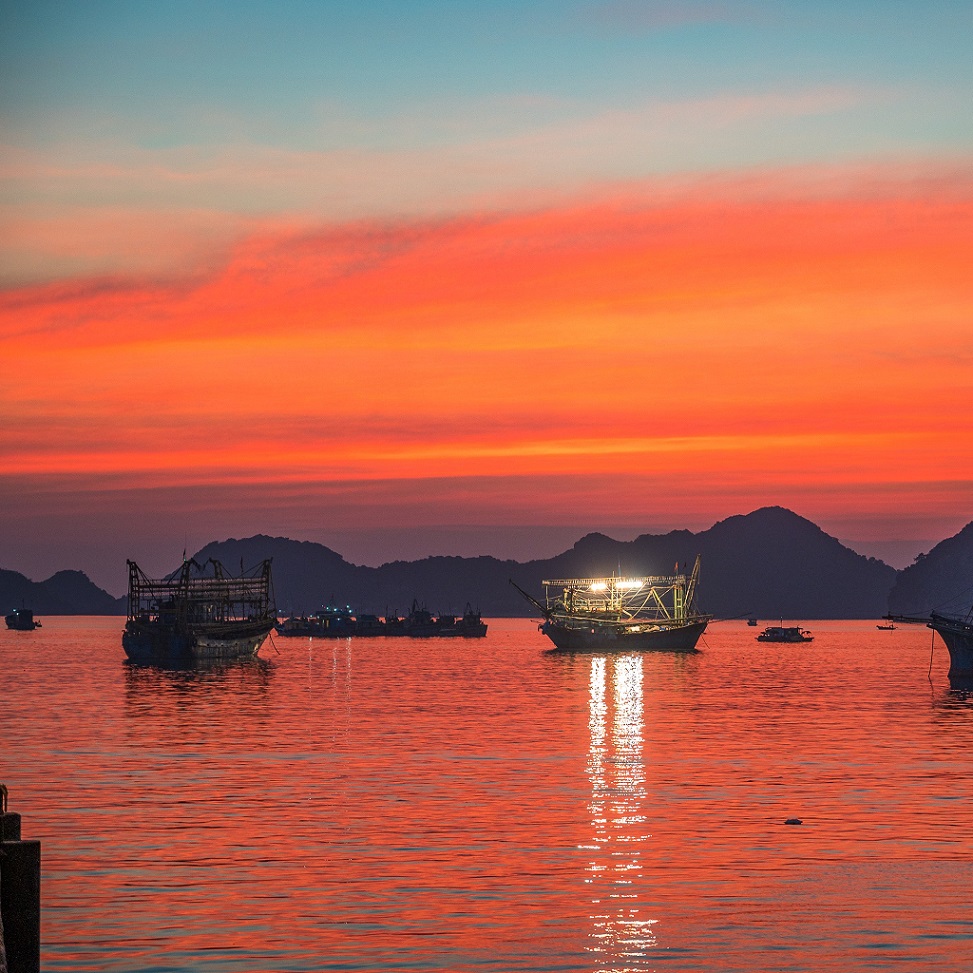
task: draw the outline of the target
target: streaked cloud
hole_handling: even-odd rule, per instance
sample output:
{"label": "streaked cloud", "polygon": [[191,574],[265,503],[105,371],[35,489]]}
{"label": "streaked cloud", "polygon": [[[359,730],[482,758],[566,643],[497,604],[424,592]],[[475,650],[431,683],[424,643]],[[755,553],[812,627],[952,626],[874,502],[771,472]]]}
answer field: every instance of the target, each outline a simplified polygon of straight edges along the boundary
{"label": "streaked cloud", "polygon": [[[476,209],[488,210],[557,198],[609,180],[656,179],[705,168],[705,158],[718,142],[739,143],[728,151],[736,169],[741,161],[763,162],[745,146],[755,144],[752,130],[788,119],[841,118],[885,97],[881,92],[831,87],[800,91],[724,95],[686,101],[652,101],[605,110],[594,104],[547,101],[524,114],[497,100],[477,105],[429,105],[416,117],[374,120],[373,124],[421,133],[429,118],[450,131],[445,140],[418,137],[413,148],[356,148],[353,138],[340,149],[294,149],[250,143],[207,144],[151,150],[121,139],[35,147],[7,145],[0,154],[0,223],[4,231],[0,249],[7,282],[98,272],[178,272],[205,258],[199,245],[226,242],[268,218],[310,222],[445,215]],[[486,136],[470,117],[511,118],[505,129]],[[779,151],[791,136],[780,132]]]}
{"label": "streaked cloud", "polygon": [[0,435],[7,476],[107,474],[148,487],[177,471],[184,482],[257,482],[270,491],[300,482],[404,481],[576,477],[589,488],[592,463],[627,497],[646,476],[761,483],[764,490],[838,489],[888,475],[906,483],[919,463],[925,479],[964,477],[947,445],[962,435],[973,386],[970,379],[973,239],[973,179],[958,172],[927,172],[924,184],[872,171],[826,177],[777,172],[667,192],[607,192],[538,209],[396,223],[261,227],[186,279],[99,278],[6,291],[0,313],[5,357],[32,364],[9,375],[0,396],[7,423]]}

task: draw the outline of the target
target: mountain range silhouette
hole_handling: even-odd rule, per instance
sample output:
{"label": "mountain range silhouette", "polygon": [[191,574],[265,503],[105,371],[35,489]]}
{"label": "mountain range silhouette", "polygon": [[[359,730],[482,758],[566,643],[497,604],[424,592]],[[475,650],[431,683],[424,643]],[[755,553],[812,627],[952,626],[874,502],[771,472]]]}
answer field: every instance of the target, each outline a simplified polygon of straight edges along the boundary
{"label": "mountain range silhouette", "polygon": [[[407,613],[414,599],[435,612],[460,613],[468,602],[488,617],[524,617],[536,613],[508,581],[540,597],[544,579],[612,575],[666,575],[684,567],[690,569],[697,553],[703,558],[698,604],[702,610],[723,618],[746,616],[799,619],[880,617],[887,612],[924,614],[933,608],[965,613],[973,600],[973,522],[900,572],[877,559],[858,554],[808,520],[783,507],[764,507],[745,515],[731,516],[698,533],[682,529],[621,542],[599,533],[590,533],[555,557],[524,562],[487,557],[434,556],[412,561],[393,561],[377,567],[356,566],[323,544],[262,535],[212,542],[194,554],[197,562],[216,557],[232,572],[271,557],[279,613],[311,612],[327,604],[348,605],[358,611],[378,614]],[[81,571],[61,571],[43,582],[34,582],[14,571],[0,569],[0,606],[6,611],[25,604],[39,614],[125,614],[127,604],[97,587]]]}

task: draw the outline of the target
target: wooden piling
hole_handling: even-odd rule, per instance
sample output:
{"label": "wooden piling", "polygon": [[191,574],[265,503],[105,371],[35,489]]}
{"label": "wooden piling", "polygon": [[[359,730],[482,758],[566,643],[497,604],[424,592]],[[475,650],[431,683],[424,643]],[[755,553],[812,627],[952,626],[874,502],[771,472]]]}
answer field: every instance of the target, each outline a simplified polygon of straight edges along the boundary
{"label": "wooden piling", "polygon": [[40,973],[40,840],[21,840],[21,814],[8,811],[6,805],[7,791],[0,783],[0,973]]}

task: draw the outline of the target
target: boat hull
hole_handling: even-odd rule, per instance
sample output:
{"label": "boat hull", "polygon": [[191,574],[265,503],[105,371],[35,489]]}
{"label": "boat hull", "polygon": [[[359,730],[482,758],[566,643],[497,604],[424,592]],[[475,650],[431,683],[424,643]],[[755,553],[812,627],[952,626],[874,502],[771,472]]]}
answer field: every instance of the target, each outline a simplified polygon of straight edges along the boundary
{"label": "boat hull", "polygon": [[8,629],[22,631],[32,631],[36,628],[41,627],[41,623],[34,618],[32,610],[26,609],[16,609],[5,616],[5,623]]}
{"label": "boat hull", "polygon": [[654,628],[639,626],[586,625],[566,624],[553,620],[548,620],[539,626],[539,630],[550,639],[557,651],[606,651],[617,652],[638,651],[697,652],[697,643],[707,627],[707,619],[682,625]]}
{"label": "boat hull", "polygon": [[928,626],[938,633],[947,648],[950,659],[949,677],[967,680],[973,679],[973,623],[962,619],[939,615],[932,613]]}
{"label": "boat hull", "polygon": [[274,621],[243,622],[231,625],[183,630],[162,624],[144,623],[129,619],[123,632],[122,645],[130,661],[142,664],[168,666],[206,664],[254,657],[274,627]]}
{"label": "boat hull", "polygon": [[813,641],[813,637],[805,630],[798,627],[771,626],[765,629],[760,635],[756,636],[756,641],[767,643],[805,643]]}

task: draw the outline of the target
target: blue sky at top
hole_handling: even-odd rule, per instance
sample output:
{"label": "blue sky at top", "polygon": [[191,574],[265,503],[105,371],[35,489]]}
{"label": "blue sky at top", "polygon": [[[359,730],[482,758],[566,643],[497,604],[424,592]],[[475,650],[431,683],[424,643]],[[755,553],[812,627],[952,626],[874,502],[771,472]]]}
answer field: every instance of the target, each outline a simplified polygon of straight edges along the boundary
{"label": "blue sky at top", "polygon": [[[643,105],[648,100],[680,103],[730,94],[786,93],[827,87],[861,91],[896,102],[898,111],[869,108],[870,123],[834,133],[862,152],[870,147],[968,147],[972,136],[959,98],[972,94],[973,5],[965,2],[712,2],[640,2],[636,0],[429,2],[87,2],[3,3],[2,109],[5,126],[19,137],[39,142],[114,134],[155,147],[239,139],[303,148],[436,142]],[[403,117],[413,121],[411,128],[384,124]]]}
{"label": "blue sky at top", "polygon": [[[963,163],[973,145],[973,71],[969,54],[973,30],[973,2],[767,2],[763,0],[398,0],[294,2],[153,0],[0,1],[0,222],[6,230],[0,279],[14,283],[58,274],[176,264],[198,253],[195,244],[146,247],[139,223],[160,219],[185,241],[225,242],[257,219],[280,218],[305,223],[422,216],[515,207],[653,181],[804,171],[839,179],[844,168],[917,168],[937,172]],[[54,224],[70,218],[79,229],[69,249],[53,240]]]}

